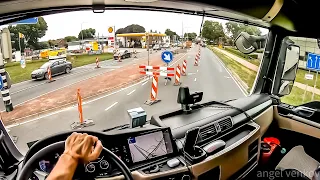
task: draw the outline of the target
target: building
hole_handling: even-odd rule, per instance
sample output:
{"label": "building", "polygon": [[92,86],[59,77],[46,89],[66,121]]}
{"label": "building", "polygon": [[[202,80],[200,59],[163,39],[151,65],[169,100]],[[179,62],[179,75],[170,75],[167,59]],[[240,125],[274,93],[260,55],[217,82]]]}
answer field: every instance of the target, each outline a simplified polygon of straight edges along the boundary
{"label": "building", "polygon": [[320,54],[320,49],[317,42],[317,39],[309,38],[294,37],[290,37],[291,40],[295,42],[296,45],[300,46],[300,60],[306,60],[308,53],[311,53]]}
{"label": "building", "polygon": [[[127,47],[146,48],[147,46],[146,33],[126,33],[124,34],[118,34],[116,35],[117,41],[117,45],[118,43],[119,47]],[[149,41],[149,45],[159,44],[166,43],[167,40],[166,36],[167,38],[166,34],[156,33],[149,33],[150,38]]]}

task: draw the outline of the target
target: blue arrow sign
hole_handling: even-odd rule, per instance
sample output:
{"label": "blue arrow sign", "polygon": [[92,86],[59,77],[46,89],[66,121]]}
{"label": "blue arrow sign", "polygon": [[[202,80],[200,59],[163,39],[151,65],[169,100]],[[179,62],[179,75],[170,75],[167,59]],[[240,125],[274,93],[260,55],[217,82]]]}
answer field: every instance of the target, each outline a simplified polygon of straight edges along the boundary
{"label": "blue arrow sign", "polygon": [[311,53],[308,53],[307,61],[306,66],[307,69],[318,70],[320,70],[320,55]]}
{"label": "blue arrow sign", "polygon": [[0,77],[0,90],[2,90],[3,86],[3,80],[1,75]]}
{"label": "blue arrow sign", "polygon": [[23,20],[13,23],[14,24],[37,24],[38,20],[38,17],[34,17],[36,18],[31,18]]}
{"label": "blue arrow sign", "polygon": [[163,61],[168,64],[169,63],[173,60],[173,53],[170,51],[163,51],[161,55],[161,57],[162,61]]}

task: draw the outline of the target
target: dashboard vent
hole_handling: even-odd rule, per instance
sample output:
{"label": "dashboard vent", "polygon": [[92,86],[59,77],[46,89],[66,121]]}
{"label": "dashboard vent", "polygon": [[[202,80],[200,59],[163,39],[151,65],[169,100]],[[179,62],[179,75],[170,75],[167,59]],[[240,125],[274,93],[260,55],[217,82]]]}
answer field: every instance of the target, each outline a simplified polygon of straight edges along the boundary
{"label": "dashboard vent", "polygon": [[231,117],[227,117],[227,118],[219,120],[216,124],[216,127],[218,132],[222,132],[231,128],[232,128],[233,124]]}
{"label": "dashboard vent", "polygon": [[220,132],[222,132],[231,128],[232,128],[233,124],[231,117],[227,117],[222,119],[211,123],[207,125],[200,128],[200,134],[199,132],[200,140],[201,141],[203,141],[211,137],[216,135]]}
{"label": "dashboard vent", "polygon": [[208,138],[217,134],[217,133],[216,129],[215,124],[211,124],[207,126],[201,128],[200,131],[199,135],[202,141],[203,140],[204,140]]}

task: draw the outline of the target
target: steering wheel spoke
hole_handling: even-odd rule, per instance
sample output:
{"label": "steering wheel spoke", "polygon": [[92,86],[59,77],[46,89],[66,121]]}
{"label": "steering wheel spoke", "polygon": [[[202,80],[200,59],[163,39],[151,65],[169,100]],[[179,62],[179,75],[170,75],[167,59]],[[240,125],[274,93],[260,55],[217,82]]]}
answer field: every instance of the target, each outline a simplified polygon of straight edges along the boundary
{"label": "steering wheel spoke", "polygon": [[37,177],[38,179],[39,180],[45,180],[48,176],[49,174],[46,172],[41,171],[39,170],[35,170],[33,173],[33,175]]}

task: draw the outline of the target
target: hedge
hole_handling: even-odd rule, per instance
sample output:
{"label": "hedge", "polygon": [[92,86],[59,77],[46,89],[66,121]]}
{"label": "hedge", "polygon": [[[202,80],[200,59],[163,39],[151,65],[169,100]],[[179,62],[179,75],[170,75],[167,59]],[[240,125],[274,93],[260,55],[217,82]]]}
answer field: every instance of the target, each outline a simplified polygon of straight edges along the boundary
{"label": "hedge", "polygon": [[232,48],[225,47],[225,50],[230,52],[234,54],[244,58],[247,59],[257,59],[258,57],[258,55],[256,54],[250,54],[248,55],[244,54],[237,50]]}

